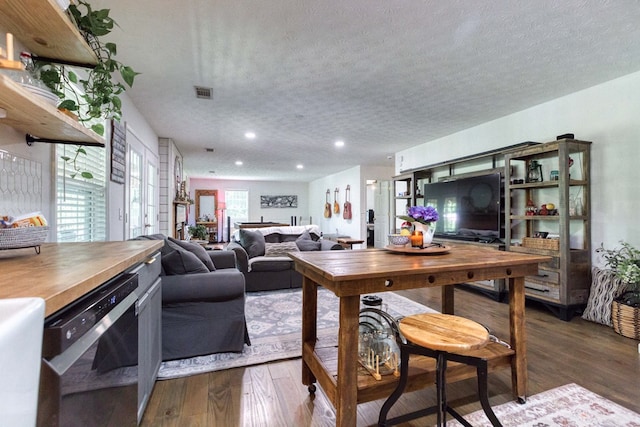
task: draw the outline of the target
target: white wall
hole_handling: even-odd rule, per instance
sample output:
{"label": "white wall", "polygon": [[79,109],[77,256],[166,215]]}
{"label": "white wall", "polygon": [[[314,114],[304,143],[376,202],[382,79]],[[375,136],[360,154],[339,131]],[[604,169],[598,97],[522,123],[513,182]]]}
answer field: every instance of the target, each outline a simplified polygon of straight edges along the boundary
{"label": "white wall", "polygon": [[[195,200],[195,190],[201,189],[210,190],[218,190],[219,202],[224,200],[224,191],[229,190],[247,190],[249,194],[249,221],[258,223],[261,219],[265,222],[278,222],[290,224],[291,216],[297,217],[297,224],[309,224],[309,188],[307,183],[303,182],[271,181],[220,180],[201,178],[189,178],[188,183],[188,190],[191,198]],[[260,207],[260,199],[261,195],[298,195],[298,208],[268,208],[264,209]],[[188,214],[188,221],[191,226],[195,224],[195,206],[191,205]],[[319,216],[313,215],[312,222],[317,223]],[[222,222],[219,226],[219,233],[222,233]],[[235,220],[231,217],[232,227]],[[226,238],[226,234],[218,234]]]}
{"label": "white wall", "polygon": [[[640,208],[640,199],[637,195],[637,184],[640,177],[640,121],[638,115],[640,108],[640,72],[638,72],[504,117],[400,152],[396,153],[396,172],[420,167],[446,160],[527,141],[547,142],[564,133],[574,133],[577,139],[592,141],[591,161],[592,227],[592,246],[595,250],[603,241],[606,247],[615,247],[621,239],[640,247],[640,225],[636,219]],[[593,255],[594,264],[600,264],[599,256]]]}
{"label": "white wall", "polygon": [[[41,189],[42,195],[40,203],[37,207],[44,215],[51,224],[54,218],[53,205],[50,201],[52,197],[51,161],[53,145],[45,143],[35,143],[31,146],[26,145],[25,134],[8,126],[0,124],[0,150],[7,152],[11,154],[31,161],[40,163],[42,168],[42,178]],[[0,216],[9,214],[12,215],[27,213],[21,211],[20,207],[16,206],[9,200],[0,196]],[[50,227],[49,237],[46,241],[51,241],[55,235],[54,228]],[[0,176],[0,184],[7,190],[11,190],[7,186],[11,184],[3,182]]]}
{"label": "white wall", "polygon": [[[310,213],[313,217],[315,223],[319,225],[324,234],[336,234],[346,235],[356,238],[362,238],[361,224],[366,224],[365,212],[366,208],[365,200],[366,194],[366,185],[362,182],[360,165],[359,166],[310,182],[309,187],[309,193],[311,198],[310,207]],[[350,199],[352,207],[352,220],[344,220],[343,215],[345,196],[345,190],[347,185],[351,186]],[[326,189],[330,189],[331,218],[324,218]],[[335,188],[339,189],[340,214],[333,214],[334,192]]]}
{"label": "white wall", "polygon": [[[124,93],[119,96],[122,102],[122,116],[121,123],[127,125],[140,140],[144,144],[147,149],[157,157],[159,156],[158,137],[138,110],[127,95]],[[126,193],[125,184],[119,184],[108,180],[108,200],[107,204],[108,214],[108,240],[113,241],[125,240],[125,219],[122,213],[126,211],[125,206],[125,201]],[[105,133],[106,141],[107,171],[110,171],[110,131]]]}

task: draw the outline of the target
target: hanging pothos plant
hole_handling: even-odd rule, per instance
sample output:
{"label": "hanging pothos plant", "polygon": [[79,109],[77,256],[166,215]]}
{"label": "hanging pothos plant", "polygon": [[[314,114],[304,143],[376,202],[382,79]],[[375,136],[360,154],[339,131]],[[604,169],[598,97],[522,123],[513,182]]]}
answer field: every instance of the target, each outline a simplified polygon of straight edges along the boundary
{"label": "hanging pothos plant", "polygon": [[[126,90],[126,86],[113,78],[113,73],[118,72],[127,87],[132,87],[135,76],[139,74],[130,67],[123,64],[114,58],[117,52],[116,44],[101,41],[100,37],[109,34],[117,23],[109,16],[110,9],[93,10],[88,2],[79,0],[77,5],[71,4],[68,10],[71,17],[97,56],[97,65],[87,70],[86,76],[80,76],[70,68],[53,62],[36,61],[35,65],[44,84],[61,99],[57,109],[70,111],[77,116],[79,121],[87,125],[96,133],[103,136],[104,130],[103,120],[111,119],[120,120],[122,103],[119,95]],[[72,177],[80,173],[82,177],[89,179],[93,177],[90,172],[82,172],[78,166],[78,155],[87,153],[82,147],[78,147],[74,157],[63,156],[62,159],[72,164],[75,172]]]}

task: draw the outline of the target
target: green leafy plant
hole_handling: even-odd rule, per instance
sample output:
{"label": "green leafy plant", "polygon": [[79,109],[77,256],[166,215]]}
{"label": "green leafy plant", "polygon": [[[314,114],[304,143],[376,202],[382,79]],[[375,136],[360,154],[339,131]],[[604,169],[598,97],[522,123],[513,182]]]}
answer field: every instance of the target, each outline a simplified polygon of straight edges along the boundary
{"label": "green leafy plant", "polygon": [[[89,3],[80,0],[77,5],[73,4],[68,8],[70,14],[98,58],[97,65],[87,71],[86,77],[82,78],[71,69],[59,64],[50,62],[36,61],[36,67],[39,71],[40,79],[62,100],[57,108],[67,110],[76,114],[80,122],[86,123],[99,119],[120,119],[122,103],[119,95],[127,89],[125,85],[113,79],[113,74],[117,72],[128,87],[132,87],[137,72],[115,59],[117,52],[117,46],[113,43],[103,43],[100,38],[110,33],[117,23],[109,16],[110,10],[106,9],[94,10]],[[104,127],[102,123],[96,123],[90,126],[93,131],[100,135],[104,135]],[[82,90],[74,91],[74,85],[78,86]]]}
{"label": "green leafy plant", "polygon": [[197,225],[193,227],[189,227],[189,234],[190,234],[192,238],[200,240],[208,240],[208,233],[206,227],[203,225]]}
{"label": "green leafy plant", "polygon": [[615,276],[625,283],[628,292],[623,296],[622,300],[625,304],[633,306],[640,306],[640,250],[639,250],[627,242],[620,241],[620,248],[608,249],[604,248],[603,244],[596,250],[605,260],[605,264],[614,272]]}
{"label": "green leafy plant", "polygon": [[[55,63],[35,60],[36,72],[44,84],[61,99],[58,109],[69,111],[76,115],[79,121],[90,127],[97,134],[103,136],[105,131],[102,120],[109,119],[121,120],[122,101],[119,97],[128,87],[132,87],[137,73],[130,67],[116,60],[117,48],[116,44],[107,42],[103,43],[99,38],[110,33],[117,24],[109,15],[110,9],[94,10],[89,3],[81,0],[69,6],[69,14],[93,50],[98,60],[96,65],[81,76],[69,67]],[[71,177],[79,175],[90,180],[94,175],[80,169],[77,161],[79,155],[86,155],[86,151],[79,146],[74,156],[62,156],[64,161],[72,164],[73,170]],[[118,73],[126,86],[113,78],[114,73]]]}
{"label": "green leafy plant", "polygon": [[83,171],[78,165],[78,159],[79,155],[87,155],[86,151],[82,146],[78,146],[73,157],[67,156],[61,156],[61,159],[65,161],[66,163],[71,164],[73,168],[73,172],[70,173],[70,176],[73,180],[79,173],[82,178],[89,179],[93,179],[93,174],[87,171]]}

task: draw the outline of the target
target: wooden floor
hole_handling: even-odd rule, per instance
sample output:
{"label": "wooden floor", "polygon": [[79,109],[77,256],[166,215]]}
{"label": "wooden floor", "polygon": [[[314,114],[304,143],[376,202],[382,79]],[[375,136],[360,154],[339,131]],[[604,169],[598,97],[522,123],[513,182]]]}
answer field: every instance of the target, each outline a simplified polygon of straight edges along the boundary
{"label": "wooden floor", "polygon": [[[301,362],[299,358],[250,367],[240,368],[177,379],[157,382],[142,422],[143,426],[332,426],[336,423],[333,409],[321,390],[311,397],[300,381]],[[569,322],[559,320],[545,308],[528,302],[527,313],[529,395],[570,383],[576,383],[640,414],[640,358],[637,341],[617,335],[611,328],[585,321],[578,317]],[[500,337],[508,338],[508,305],[497,302],[479,293],[463,289],[455,289],[456,313],[487,325]],[[450,385],[447,394],[463,415],[481,408],[475,401],[475,382],[470,380]],[[491,405],[497,405],[512,400],[510,370],[491,373],[489,388]],[[405,394],[392,409],[390,416],[431,405],[434,398],[433,388]],[[358,426],[375,426],[383,400],[358,405]],[[421,289],[402,292],[405,296],[436,309],[440,308],[440,289]],[[409,426],[435,425],[434,417],[426,417],[402,425]]]}

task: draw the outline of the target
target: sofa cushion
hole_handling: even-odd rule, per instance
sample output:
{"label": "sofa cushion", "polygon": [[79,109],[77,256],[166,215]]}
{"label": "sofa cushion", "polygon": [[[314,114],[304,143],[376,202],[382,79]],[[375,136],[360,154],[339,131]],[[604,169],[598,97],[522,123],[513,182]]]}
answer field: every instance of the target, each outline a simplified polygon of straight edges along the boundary
{"label": "sofa cushion", "polygon": [[278,243],[282,241],[281,239],[282,235],[280,233],[276,233],[266,234],[260,233],[263,234],[265,241],[265,243]]}
{"label": "sofa cushion", "polygon": [[265,253],[265,240],[263,234],[257,231],[252,231],[244,229],[240,229],[239,235],[240,239],[240,243],[247,253],[250,259],[257,256],[263,256]]}
{"label": "sofa cushion", "polygon": [[310,231],[305,231],[296,239],[295,243],[300,251],[319,251],[321,248],[321,242],[313,240],[309,232]]}
{"label": "sofa cushion", "polygon": [[265,256],[270,257],[286,257],[289,252],[298,252],[299,250],[295,242],[283,242],[281,243],[265,243]]}
{"label": "sofa cushion", "polygon": [[287,256],[279,257],[271,256],[273,257],[262,256],[258,256],[260,257],[255,257],[249,260],[249,271],[256,272],[263,272],[284,271],[289,270],[293,268],[293,263],[292,259]]}
{"label": "sofa cushion", "polygon": [[168,240],[172,243],[176,245],[180,248],[184,249],[192,253],[197,256],[200,261],[207,267],[209,271],[215,271],[216,268],[211,258],[205,249],[200,245],[196,243],[185,241],[179,240],[169,237]]}
{"label": "sofa cushion", "polygon": [[196,255],[188,251],[180,249],[181,250],[175,250],[161,257],[161,262],[166,275],[176,275],[198,273],[208,273],[209,269],[204,265]]}

